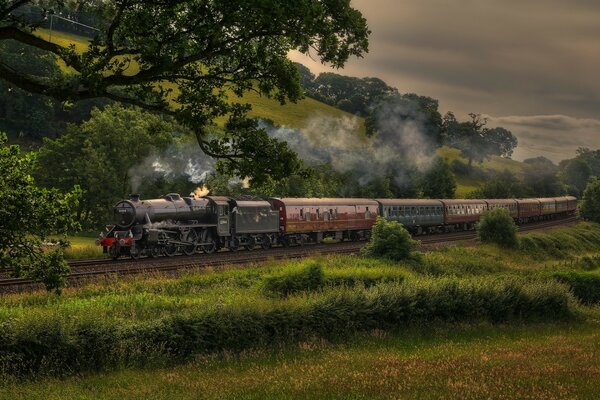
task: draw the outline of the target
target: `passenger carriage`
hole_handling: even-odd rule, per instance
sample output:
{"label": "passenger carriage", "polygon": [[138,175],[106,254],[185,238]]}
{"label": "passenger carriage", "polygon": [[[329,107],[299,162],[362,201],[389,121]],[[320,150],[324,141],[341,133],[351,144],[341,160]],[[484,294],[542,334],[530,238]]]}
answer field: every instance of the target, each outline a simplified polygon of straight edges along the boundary
{"label": "passenger carriage", "polygon": [[356,198],[273,198],[268,199],[274,210],[279,211],[279,231],[284,244],[301,244],[307,241],[318,242],[327,237],[342,240],[348,239],[355,240],[368,238],[372,227],[378,215],[379,204],[376,200]]}

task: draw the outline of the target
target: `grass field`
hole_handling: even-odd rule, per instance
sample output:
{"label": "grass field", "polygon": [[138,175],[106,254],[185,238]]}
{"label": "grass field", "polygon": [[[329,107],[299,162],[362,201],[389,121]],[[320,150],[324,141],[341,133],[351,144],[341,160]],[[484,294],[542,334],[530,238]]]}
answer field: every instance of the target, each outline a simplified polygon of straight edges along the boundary
{"label": "grass field", "polygon": [[[354,398],[443,397],[450,398],[513,397],[584,398],[598,390],[600,317],[600,225],[582,224],[545,233],[521,235],[522,247],[508,251],[491,245],[472,247],[454,246],[420,255],[416,260],[398,263],[381,260],[343,256],[318,257],[300,262],[268,262],[248,268],[228,267],[222,270],[203,269],[178,278],[150,274],[140,277],[114,278],[65,290],[62,296],[41,292],[0,296],[0,383],[0,398]],[[279,290],[292,282],[295,290]]]}
{"label": "grass field", "polygon": [[347,343],[333,343],[321,341],[309,341],[274,351],[255,351],[237,355],[227,354],[199,358],[184,365],[173,368],[125,369],[119,371],[61,379],[48,379],[40,382],[8,383],[0,390],[0,398],[5,399],[214,399],[297,399],[429,398],[470,399],[493,398],[572,399],[595,399],[600,389],[600,308],[587,310],[587,321],[576,324],[541,324],[510,326],[487,325],[469,326],[439,326],[434,329],[415,329],[402,333],[368,332]]}

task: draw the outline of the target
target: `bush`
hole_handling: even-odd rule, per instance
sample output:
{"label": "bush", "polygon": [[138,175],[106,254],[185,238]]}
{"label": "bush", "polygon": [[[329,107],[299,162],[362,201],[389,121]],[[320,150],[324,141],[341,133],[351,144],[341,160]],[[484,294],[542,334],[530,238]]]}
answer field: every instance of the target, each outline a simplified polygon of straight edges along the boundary
{"label": "bush", "polygon": [[278,273],[266,276],[262,283],[262,288],[263,293],[270,296],[274,295],[284,297],[294,293],[319,289],[324,285],[325,280],[323,270],[320,264],[315,261],[311,260],[301,264],[298,267]]}
{"label": "bush", "polygon": [[576,298],[583,303],[588,305],[600,303],[600,274],[596,271],[570,271],[566,272],[556,272],[552,276],[560,282],[565,283],[570,286]]}
{"label": "bush", "polygon": [[596,177],[591,180],[587,185],[584,192],[580,208],[580,215],[581,217],[594,222],[600,222],[600,177]]}
{"label": "bush", "polygon": [[368,243],[361,251],[363,255],[372,257],[385,258],[394,261],[406,260],[412,257],[414,249],[419,242],[412,239],[410,234],[401,224],[396,221],[388,221],[384,218],[378,217],[372,229],[372,236]]}
{"label": "bush", "polygon": [[477,225],[477,231],[479,239],[482,243],[493,243],[506,248],[513,248],[518,246],[518,239],[516,234],[518,229],[508,211],[504,208],[495,208],[484,213],[482,216],[480,221]]}

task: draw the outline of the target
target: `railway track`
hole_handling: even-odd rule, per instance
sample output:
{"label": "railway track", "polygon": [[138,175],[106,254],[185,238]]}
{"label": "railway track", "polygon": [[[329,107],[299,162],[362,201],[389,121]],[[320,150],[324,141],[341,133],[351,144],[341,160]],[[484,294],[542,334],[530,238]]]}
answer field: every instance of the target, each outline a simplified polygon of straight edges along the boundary
{"label": "railway track", "polygon": [[[72,270],[68,276],[69,282],[73,284],[91,280],[100,276],[122,276],[139,274],[151,272],[162,273],[171,273],[183,270],[220,267],[227,265],[239,265],[259,263],[271,260],[297,259],[316,254],[326,255],[335,254],[357,254],[366,242],[342,242],[340,243],[318,244],[286,248],[278,247],[260,251],[220,252],[208,255],[200,254],[189,256],[146,258],[135,261],[126,259],[113,261],[109,259],[81,260],[68,262]],[[457,232],[414,237],[421,241],[420,246],[425,249],[439,245],[463,241],[475,241],[476,233],[472,231]],[[11,278],[5,274],[0,277],[0,293],[13,292],[41,288],[42,285],[23,278]],[[558,219],[519,226],[520,233],[545,229],[558,226],[575,223],[577,219],[572,217]]]}

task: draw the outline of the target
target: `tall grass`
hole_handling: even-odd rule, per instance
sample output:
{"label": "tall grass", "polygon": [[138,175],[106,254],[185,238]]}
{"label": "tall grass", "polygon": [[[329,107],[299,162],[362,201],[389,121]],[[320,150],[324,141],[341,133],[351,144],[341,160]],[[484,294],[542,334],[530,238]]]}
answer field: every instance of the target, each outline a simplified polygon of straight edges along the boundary
{"label": "tall grass", "polygon": [[22,320],[12,319],[3,321],[0,332],[0,370],[10,374],[65,374],[108,369],[118,366],[142,366],[150,363],[167,364],[188,359],[195,354],[229,350],[238,351],[256,347],[293,342],[315,337],[330,339],[345,338],[357,332],[374,329],[400,329],[408,324],[420,324],[435,321],[459,322],[464,321],[490,321],[494,322],[569,319],[574,315],[573,299],[564,286],[552,281],[533,281],[522,279],[446,278],[407,280],[402,283],[385,283],[366,288],[335,287],[312,293],[305,293],[282,300],[241,302],[196,309],[192,312],[167,315],[155,319],[120,321],[96,318],[92,315],[76,320],[48,317]]}

